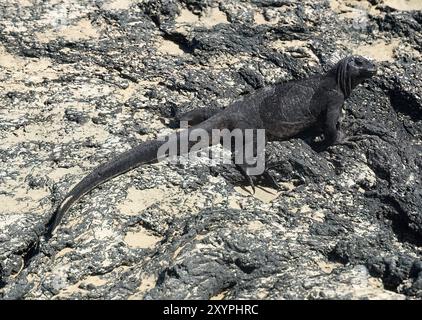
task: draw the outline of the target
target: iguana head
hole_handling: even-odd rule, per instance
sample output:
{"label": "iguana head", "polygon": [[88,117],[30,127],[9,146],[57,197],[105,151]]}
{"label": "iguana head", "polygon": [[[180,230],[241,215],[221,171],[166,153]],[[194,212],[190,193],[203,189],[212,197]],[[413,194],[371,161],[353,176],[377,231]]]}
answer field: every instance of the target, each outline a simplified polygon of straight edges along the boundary
{"label": "iguana head", "polygon": [[377,70],[376,65],[367,59],[361,56],[350,56],[341,60],[334,68],[336,73],[337,82],[346,97],[350,96],[352,90],[360,83],[376,74]]}
{"label": "iguana head", "polygon": [[348,72],[350,77],[356,81],[360,83],[376,74],[377,70],[376,66],[370,61],[363,57],[359,56],[352,56],[348,62]]}

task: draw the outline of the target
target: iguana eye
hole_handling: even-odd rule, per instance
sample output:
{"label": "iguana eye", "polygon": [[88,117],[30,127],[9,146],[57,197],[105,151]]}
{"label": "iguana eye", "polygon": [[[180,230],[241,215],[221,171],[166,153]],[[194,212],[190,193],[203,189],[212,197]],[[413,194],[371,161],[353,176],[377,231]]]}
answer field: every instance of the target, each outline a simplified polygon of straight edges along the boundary
{"label": "iguana eye", "polygon": [[361,61],[363,60],[357,59],[356,58],[355,63],[357,66],[362,66],[363,62]]}

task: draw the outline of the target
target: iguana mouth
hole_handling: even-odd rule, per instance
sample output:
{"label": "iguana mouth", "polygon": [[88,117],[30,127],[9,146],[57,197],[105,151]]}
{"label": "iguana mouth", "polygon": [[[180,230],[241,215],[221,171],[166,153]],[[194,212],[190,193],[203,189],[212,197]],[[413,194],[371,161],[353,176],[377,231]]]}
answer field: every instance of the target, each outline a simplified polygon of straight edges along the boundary
{"label": "iguana mouth", "polygon": [[377,72],[377,67],[375,66],[372,68],[366,69],[366,74],[369,74],[367,75],[372,76],[376,74]]}

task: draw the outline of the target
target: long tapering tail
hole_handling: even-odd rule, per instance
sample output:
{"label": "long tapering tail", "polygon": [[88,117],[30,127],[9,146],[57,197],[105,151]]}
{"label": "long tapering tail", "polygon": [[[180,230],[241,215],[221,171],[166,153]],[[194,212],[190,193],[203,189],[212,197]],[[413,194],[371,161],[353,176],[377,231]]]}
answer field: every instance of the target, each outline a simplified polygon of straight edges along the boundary
{"label": "long tapering tail", "polygon": [[75,202],[99,185],[142,164],[151,163],[157,160],[157,155],[158,149],[165,141],[152,140],[154,141],[148,141],[133,148],[119,155],[115,158],[108,162],[100,165],[94,169],[91,173],[82,179],[67,195],[53,215],[47,225],[46,235],[49,237],[60,222],[65,214]]}
{"label": "long tapering tail", "polygon": [[[61,221],[64,215],[70,208],[74,204],[82,197],[99,185],[115,177],[133,169],[143,164],[152,163],[167,157],[168,153],[159,154],[160,147],[167,143],[177,143],[177,146],[181,145],[180,140],[188,137],[184,134],[188,134],[196,128],[194,127],[168,136],[168,140],[153,140],[145,142],[119,155],[110,161],[97,167],[88,175],[79,182],[67,195],[50,219],[46,226],[45,235],[47,239],[51,237],[52,233]],[[209,133],[213,125],[213,121],[205,121],[199,129],[205,130]],[[190,142],[184,150],[177,147],[177,155],[188,153],[194,143]]]}

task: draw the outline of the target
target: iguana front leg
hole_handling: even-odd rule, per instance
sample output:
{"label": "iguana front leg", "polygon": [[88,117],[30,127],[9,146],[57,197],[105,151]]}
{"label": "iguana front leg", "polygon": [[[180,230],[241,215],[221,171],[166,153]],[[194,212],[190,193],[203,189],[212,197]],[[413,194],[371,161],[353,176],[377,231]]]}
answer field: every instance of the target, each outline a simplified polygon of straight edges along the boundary
{"label": "iguana front leg", "polygon": [[347,141],[346,135],[344,133],[341,129],[341,123],[340,119],[339,119],[336,126],[337,130],[337,137],[335,142],[333,143],[336,144],[340,144]]}
{"label": "iguana front leg", "polygon": [[339,121],[341,113],[341,109],[343,101],[339,101],[338,103],[333,103],[329,104],[326,110],[323,121],[322,125],[322,129],[324,140],[320,142],[315,145],[315,150],[319,152],[325,150],[330,146],[336,143],[341,142],[344,138],[344,134],[340,130],[340,123]]}

